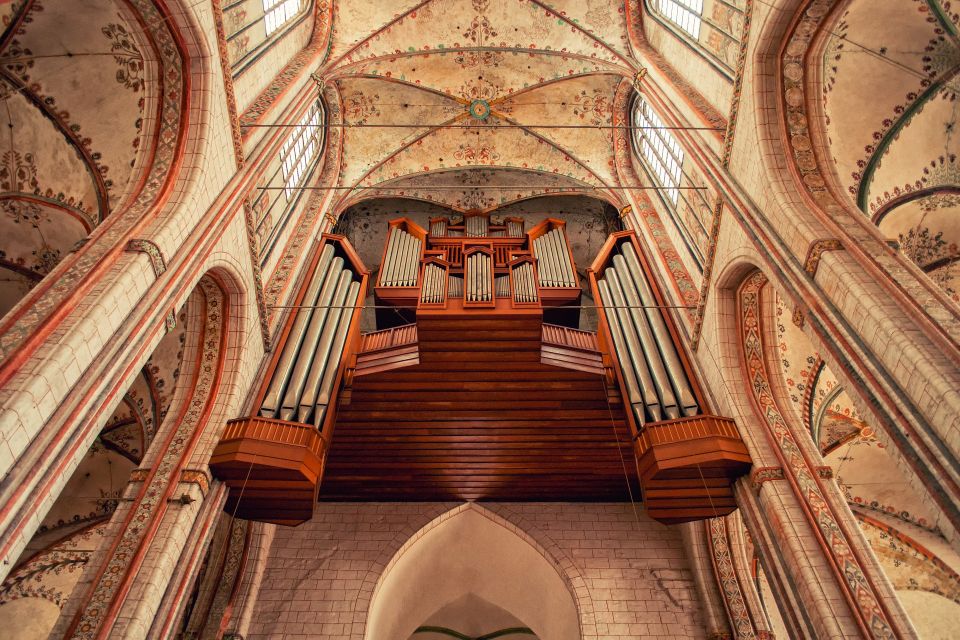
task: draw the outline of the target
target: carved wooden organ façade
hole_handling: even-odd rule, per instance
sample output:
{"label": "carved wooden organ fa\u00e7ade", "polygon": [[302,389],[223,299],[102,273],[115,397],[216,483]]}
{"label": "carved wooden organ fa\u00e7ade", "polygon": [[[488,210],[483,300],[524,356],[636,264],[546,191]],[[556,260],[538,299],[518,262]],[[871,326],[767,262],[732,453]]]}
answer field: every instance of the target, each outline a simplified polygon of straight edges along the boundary
{"label": "carved wooden organ fa\u00e7ade", "polygon": [[652,518],[671,523],[724,515],[735,508],[731,483],[751,465],[733,420],[712,415],[636,235],[623,231],[610,237],[586,275],[599,314],[598,333],[577,329],[582,288],[563,220],[550,218],[528,230],[520,217],[496,221],[479,213],[452,224],[448,218],[431,218],[428,230],[403,217],[391,221],[373,291],[380,316],[379,331],[360,333],[359,321],[369,275],[345,237],[327,235],[321,240],[266,372],[251,417],[230,421],[210,463],[213,473],[230,487],[227,510],[245,518],[293,525],[310,518],[322,477],[324,499],[419,500],[470,499],[527,500],[609,499],[623,488],[622,449],[631,442],[645,505]]}

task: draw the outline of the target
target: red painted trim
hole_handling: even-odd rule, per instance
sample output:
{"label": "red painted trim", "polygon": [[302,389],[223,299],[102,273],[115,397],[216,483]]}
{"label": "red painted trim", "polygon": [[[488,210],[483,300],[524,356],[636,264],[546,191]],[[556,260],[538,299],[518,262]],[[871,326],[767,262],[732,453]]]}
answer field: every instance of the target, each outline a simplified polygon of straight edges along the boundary
{"label": "red painted trim", "polygon": [[[0,366],[0,387],[6,384],[26,361],[56,328],[64,321],[80,302],[121,257],[129,240],[153,223],[168,202],[180,177],[190,123],[190,97],[192,88],[191,61],[181,34],[174,26],[172,17],[168,23],[171,27],[170,34],[176,44],[182,61],[183,79],[181,102],[181,123],[174,160],[164,180],[164,184],[151,210],[131,226],[81,280],[80,284],[41,322],[39,327],[19,345]],[[0,324],[0,335],[10,331],[13,326],[31,306],[20,301],[19,311],[7,315]],[[73,267],[81,256],[100,238],[92,236],[90,241],[78,252],[57,266],[65,269]],[[47,278],[31,291],[32,303],[54,286],[51,278]],[[94,236],[103,235],[110,224],[116,224],[119,216],[111,216],[95,231]],[[170,19],[170,14],[163,0],[153,0],[158,11]],[[139,13],[134,12],[143,26],[143,20]],[[158,97],[161,101],[164,91],[161,87]],[[155,140],[159,135],[159,127],[155,131]],[[147,171],[141,179],[146,180]]]}
{"label": "red painted trim", "polygon": [[[164,493],[139,544],[137,552],[131,559],[122,583],[114,595],[110,607],[105,615],[97,637],[105,640],[109,640],[112,627],[135,580],[137,574],[161,525],[170,500],[177,486],[180,474],[209,424],[209,419],[217,400],[223,378],[230,335],[230,297],[217,282],[223,297],[221,333],[216,373],[196,428],[167,479]],[[144,481],[139,495],[133,502],[122,530],[126,530],[135,514],[135,506],[141,501],[157,471],[155,464]],[[197,356],[197,378],[203,363],[203,344],[205,340],[206,326],[204,328]],[[176,428],[172,428],[162,450],[167,452],[176,434]],[[191,405],[192,395],[174,425],[178,424]],[[122,538],[122,534],[116,538],[116,544],[105,557],[110,559]],[[103,573],[92,584],[97,585]]]}

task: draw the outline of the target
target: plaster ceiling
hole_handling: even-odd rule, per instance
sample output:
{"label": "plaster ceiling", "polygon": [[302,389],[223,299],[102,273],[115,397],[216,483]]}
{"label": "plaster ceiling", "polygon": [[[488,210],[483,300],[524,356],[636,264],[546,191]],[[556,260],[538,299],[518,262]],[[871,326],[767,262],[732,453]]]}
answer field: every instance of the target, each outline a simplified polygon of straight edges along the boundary
{"label": "plaster ceiling", "polygon": [[[871,216],[885,204],[906,193],[943,184],[957,184],[956,155],[960,147],[960,131],[955,131],[957,93],[960,88],[960,42],[955,17],[944,11],[937,0],[854,0],[833,27],[824,51],[821,81],[827,132],[840,183],[847,195]],[[937,167],[942,156],[948,166]]]}
{"label": "plaster ceiling", "polygon": [[153,46],[127,3],[110,0],[26,0],[0,4],[0,120],[5,134],[0,137],[0,255],[0,313],[6,312],[109,214],[126,206],[136,193],[152,156],[158,83]]}
{"label": "plaster ceiling", "polygon": [[960,89],[960,17],[942,0],[853,0],[834,25],[825,46],[820,77],[827,142],[834,160],[838,185],[852,203],[872,218],[886,237],[899,242],[905,255],[930,275],[954,300],[960,302],[960,251],[957,246],[960,241],[960,168],[957,163],[960,150],[960,131],[957,126],[958,93]]}
{"label": "plaster ceiling", "polygon": [[[345,122],[349,125],[344,133],[340,186],[381,186],[381,192],[344,193],[339,207],[376,195],[404,195],[443,204],[457,210],[484,210],[560,187],[604,197],[617,182],[613,160],[613,139],[611,126],[615,91],[638,67],[631,54],[624,5],[614,0],[562,0],[548,5],[538,0],[429,0],[388,4],[347,0],[336,5],[330,56],[320,75],[340,94]],[[450,189],[465,183],[474,187],[462,191]]]}

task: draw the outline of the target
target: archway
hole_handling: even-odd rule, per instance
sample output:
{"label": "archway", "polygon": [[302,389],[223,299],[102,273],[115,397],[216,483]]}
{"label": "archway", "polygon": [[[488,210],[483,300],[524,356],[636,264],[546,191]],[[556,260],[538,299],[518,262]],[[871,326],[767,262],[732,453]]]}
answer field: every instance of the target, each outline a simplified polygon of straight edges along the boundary
{"label": "archway", "polygon": [[541,552],[517,534],[486,516],[476,508],[464,508],[442,517],[437,525],[418,534],[395,557],[379,582],[369,609],[365,639],[400,638],[414,640],[431,640],[453,637],[478,637],[499,631],[511,630],[511,634],[500,637],[521,639],[581,640],[579,617],[574,596],[557,570]]}
{"label": "archway", "polygon": [[32,620],[28,628],[20,629],[18,637],[40,639],[56,633],[55,623],[83,597],[101,555],[116,539],[130,510],[129,482],[137,482],[172,448],[170,432],[197,406],[195,393],[207,399],[216,395],[205,380],[216,374],[225,355],[220,337],[227,328],[223,308],[228,296],[214,276],[203,276],[176,317],[176,326],[170,326],[82,457],[63,474],[70,478],[53,494],[52,506],[40,518],[41,524],[0,586],[0,626],[11,627],[24,617]]}
{"label": "archway", "polygon": [[163,77],[166,61],[158,41],[170,37],[170,28],[148,10],[131,3],[102,0],[81,3],[32,1],[5,4],[4,27],[0,40],[0,100],[5,134],[0,144],[0,315],[5,314],[112,214],[128,209],[144,192],[148,177],[158,169],[165,175],[161,145],[155,141],[160,135],[164,95],[172,79]]}

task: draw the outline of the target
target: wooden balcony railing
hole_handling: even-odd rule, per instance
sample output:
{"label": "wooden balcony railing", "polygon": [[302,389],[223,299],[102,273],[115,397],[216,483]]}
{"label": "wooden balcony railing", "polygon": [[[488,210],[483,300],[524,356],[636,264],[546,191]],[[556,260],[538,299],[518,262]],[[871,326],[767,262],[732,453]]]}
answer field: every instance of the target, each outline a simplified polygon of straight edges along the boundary
{"label": "wooden balcony railing", "polygon": [[589,351],[600,351],[596,332],[586,331],[555,325],[544,324],[543,329],[542,341],[546,343]]}
{"label": "wooden balcony railing", "polygon": [[317,429],[313,426],[267,418],[252,417],[229,421],[221,437],[221,442],[243,439],[253,441],[261,441],[273,444],[306,448],[310,452],[319,456],[323,450],[323,440]]}
{"label": "wooden balcony railing", "polygon": [[700,415],[653,423],[646,423],[636,438],[637,455],[642,456],[650,449],[657,446],[683,443],[705,438],[715,437],[732,439],[740,442],[740,436],[735,423],[732,419],[723,417],[708,415]]}
{"label": "wooden balcony railing", "polygon": [[417,329],[416,324],[410,324],[388,329],[362,334],[359,353],[365,353],[405,345],[417,343]]}
{"label": "wooden balcony railing", "polygon": [[318,486],[322,474],[326,443],[318,429],[310,425],[254,416],[229,421],[210,461],[211,473],[229,487],[226,510],[241,518],[291,526],[309,520],[312,516]]}

